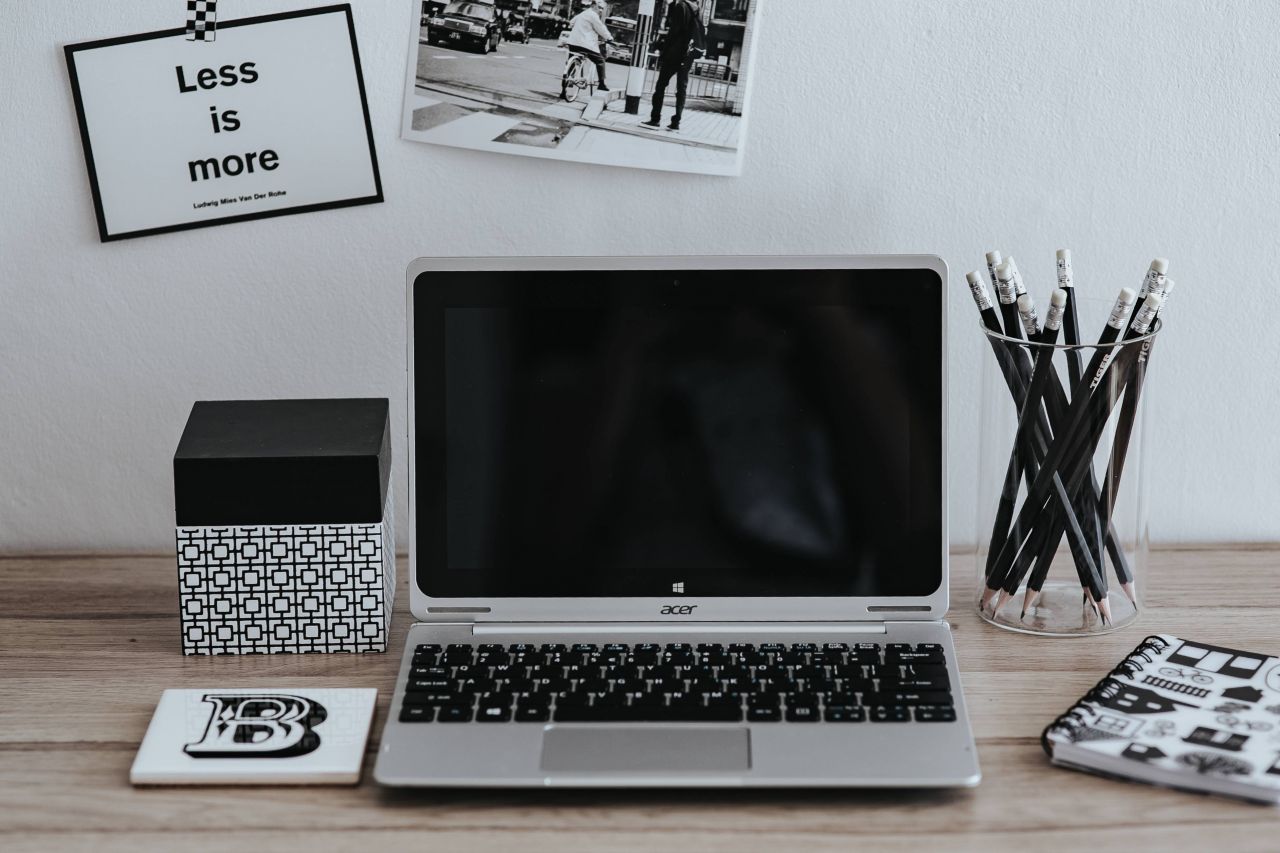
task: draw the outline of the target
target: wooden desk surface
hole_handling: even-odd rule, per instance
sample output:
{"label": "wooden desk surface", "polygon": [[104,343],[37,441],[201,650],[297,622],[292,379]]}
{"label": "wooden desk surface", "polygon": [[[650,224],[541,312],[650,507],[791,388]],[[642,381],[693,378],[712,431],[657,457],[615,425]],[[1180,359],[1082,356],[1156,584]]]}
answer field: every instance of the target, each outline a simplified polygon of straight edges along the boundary
{"label": "wooden desk surface", "polygon": [[[1163,551],[1153,555],[1148,607],[1137,626],[1087,641],[1015,636],[981,623],[969,607],[970,564],[958,555],[951,617],[985,779],[973,790],[900,792],[705,792],[395,791],[378,788],[370,778],[376,744],[393,686],[398,655],[183,657],[179,652],[175,572],[171,557],[53,557],[0,559],[0,849],[335,849],[375,851],[416,848],[520,851],[685,849],[739,851],[744,849],[1019,850],[1089,847],[1096,851],[1155,849],[1280,850],[1280,810],[1106,780],[1049,766],[1038,744],[1039,731],[1148,633],[1166,632],[1280,654],[1280,590],[1275,582],[1280,548]],[[354,788],[131,788],[127,773],[162,688],[267,683],[279,686],[366,686],[381,692],[362,784]],[[392,643],[398,652],[410,620],[403,583],[397,601]]]}

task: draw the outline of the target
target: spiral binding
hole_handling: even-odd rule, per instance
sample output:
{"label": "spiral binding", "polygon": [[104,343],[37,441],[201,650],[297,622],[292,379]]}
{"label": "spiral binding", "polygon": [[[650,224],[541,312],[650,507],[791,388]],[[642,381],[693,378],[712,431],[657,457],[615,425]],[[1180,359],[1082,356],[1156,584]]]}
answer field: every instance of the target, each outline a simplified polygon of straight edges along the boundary
{"label": "spiral binding", "polygon": [[1087,725],[1087,720],[1082,711],[1085,702],[1095,702],[1118,689],[1121,684],[1115,680],[1119,676],[1136,677],[1143,669],[1143,665],[1154,662],[1153,654],[1159,654],[1169,647],[1170,643],[1158,635],[1149,635],[1127,656],[1096,684],[1069,710],[1055,719],[1041,734],[1041,745],[1047,754],[1052,755],[1052,746],[1048,736],[1055,731],[1061,731],[1073,740],[1077,731]]}

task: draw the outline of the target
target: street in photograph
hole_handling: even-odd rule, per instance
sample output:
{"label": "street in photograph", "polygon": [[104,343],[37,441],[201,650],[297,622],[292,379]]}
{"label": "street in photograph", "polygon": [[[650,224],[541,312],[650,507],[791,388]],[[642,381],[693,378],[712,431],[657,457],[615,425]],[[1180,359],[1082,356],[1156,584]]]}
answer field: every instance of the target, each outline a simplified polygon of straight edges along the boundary
{"label": "street in photograph", "polygon": [[409,140],[504,153],[640,168],[729,175],[740,173],[747,113],[753,41],[760,0],[427,0],[412,0],[415,19],[402,120],[402,136]]}

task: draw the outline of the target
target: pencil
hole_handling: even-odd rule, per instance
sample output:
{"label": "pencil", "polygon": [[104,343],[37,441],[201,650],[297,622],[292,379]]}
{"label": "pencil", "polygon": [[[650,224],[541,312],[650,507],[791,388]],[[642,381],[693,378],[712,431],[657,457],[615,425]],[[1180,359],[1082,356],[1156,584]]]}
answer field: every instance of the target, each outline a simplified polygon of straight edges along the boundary
{"label": "pencil", "polygon": [[[1153,337],[1143,341],[1130,375],[1104,481],[1106,487],[1102,497],[1102,507],[1105,519],[1111,520],[1131,437],[1135,423],[1146,372],[1154,342]],[[1162,295],[1163,299],[1156,317],[1157,321],[1167,308],[1168,298],[1175,285],[1173,279],[1165,279]],[[1137,607],[1136,594],[1131,580],[1125,593]]]}
{"label": "pencil", "polygon": [[[1088,518],[1095,543],[1094,553],[1100,569],[1104,566],[1104,551],[1111,556],[1112,564],[1122,588],[1131,589],[1132,576],[1114,528],[1104,521],[1099,502],[1100,487],[1091,469],[1088,489],[1082,489],[1079,495],[1082,503],[1081,514]],[[1068,300],[1064,313],[1064,336],[1069,347],[1077,347],[1080,342],[1079,327],[1074,284],[1074,274],[1070,249],[1061,249],[1056,252],[1056,261],[1058,286],[1068,292]],[[1082,368],[1079,350],[1071,348],[1066,351],[1068,367],[1068,381],[1073,388],[1079,384]]]}

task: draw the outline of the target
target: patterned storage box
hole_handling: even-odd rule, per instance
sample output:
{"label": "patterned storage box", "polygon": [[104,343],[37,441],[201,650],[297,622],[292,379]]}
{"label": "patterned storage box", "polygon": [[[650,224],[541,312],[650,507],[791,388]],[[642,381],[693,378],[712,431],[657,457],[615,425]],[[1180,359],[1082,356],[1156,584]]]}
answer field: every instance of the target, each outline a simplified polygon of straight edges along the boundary
{"label": "patterned storage box", "polygon": [[185,654],[301,652],[385,652],[396,584],[388,401],[384,399],[197,402],[193,408],[174,459],[178,578],[183,650]]}

